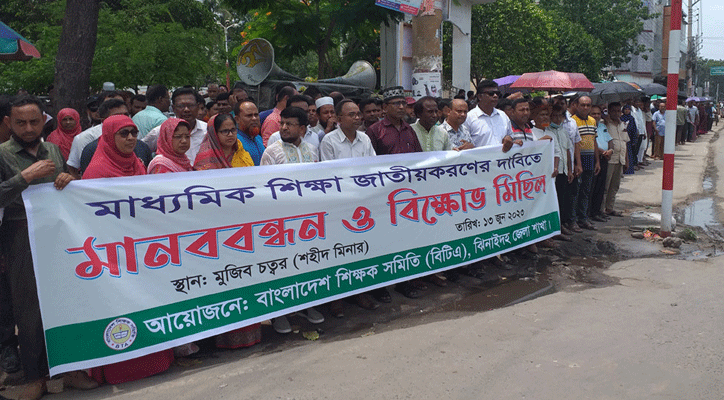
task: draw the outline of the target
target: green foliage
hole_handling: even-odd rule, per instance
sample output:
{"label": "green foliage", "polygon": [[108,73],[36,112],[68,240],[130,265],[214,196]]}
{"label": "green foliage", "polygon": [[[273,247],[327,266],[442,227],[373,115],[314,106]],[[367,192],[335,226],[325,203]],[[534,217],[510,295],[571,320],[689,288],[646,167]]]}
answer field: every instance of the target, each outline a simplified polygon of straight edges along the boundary
{"label": "green foliage", "polygon": [[309,72],[310,62],[301,66],[297,59],[306,57],[309,52],[317,54],[317,77],[322,78],[333,77],[345,72],[354,61],[360,58],[370,61],[376,60],[379,56],[379,25],[391,19],[400,18],[401,14],[376,6],[372,0],[227,0],[224,2],[238,12],[248,12],[252,17],[242,34],[246,40],[260,37],[268,40],[273,44],[278,65],[283,68],[296,65],[298,70]]}
{"label": "green foliage", "polygon": [[[195,0],[107,0],[102,2],[99,18],[97,43],[91,74],[91,86],[97,91],[105,81],[114,82],[118,88],[134,87],[157,83],[175,86],[191,84],[200,85],[209,80],[215,80],[223,74],[224,60],[213,55],[224,53],[218,51],[218,46],[223,46],[223,34],[214,21],[215,15],[201,3]],[[45,93],[46,89],[54,80],[54,65],[57,52],[66,1],[10,0],[9,4],[0,5],[0,17],[10,21],[10,26],[31,41],[41,52],[42,58],[38,60],[0,64],[0,92],[14,93],[21,86],[33,93]],[[26,10],[21,4],[29,3],[29,14],[14,14],[15,10]]]}
{"label": "green foliage", "polygon": [[13,0],[7,0],[6,4],[0,5],[0,19],[14,30],[33,43],[43,57],[25,62],[12,62],[0,63],[0,93],[9,93],[14,94],[19,88],[24,88],[32,93],[45,93],[48,86],[52,84],[54,79],[54,66],[65,7],[65,1]]}
{"label": "green foliage", "polygon": [[[696,81],[699,86],[704,86],[704,82],[709,82],[709,96],[717,100],[724,98],[724,75],[710,75],[711,67],[724,66],[724,60],[718,60],[704,59],[702,60],[698,60],[695,71]],[[719,98],[716,99],[717,91],[717,86],[719,86]]]}
{"label": "green foliage", "polygon": [[[556,54],[553,19],[540,10],[532,0],[499,0],[494,3],[472,6],[472,34],[471,79],[475,85],[482,79],[492,79],[509,75],[518,75],[526,72],[547,70],[553,68]],[[444,34],[444,54],[451,53],[450,29],[445,29]]]}
{"label": "green foliage", "polygon": [[586,33],[604,44],[600,48],[602,65],[611,65],[616,66],[631,60],[631,55],[647,51],[646,47],[637,43],[636,38],[642,32],[644,21],[652,17],[649,13],[647,8],[641,0],[598,0],[594,1],[580,0],[539,0],[540,8],[557,12],[562,18],[583,28],[579,33]]}
{"label": "green foliage", "polygon": [[568,72],[579,72],[585,74],[590,80],[595,82],[600,80],[600,72],[604,65],[602,61],[603,43],[597,38],[589,34],[578,24],[557,16],[553,13],[554,17],[555,46],[558,50],[558,54],[555,60],[556,70]]}

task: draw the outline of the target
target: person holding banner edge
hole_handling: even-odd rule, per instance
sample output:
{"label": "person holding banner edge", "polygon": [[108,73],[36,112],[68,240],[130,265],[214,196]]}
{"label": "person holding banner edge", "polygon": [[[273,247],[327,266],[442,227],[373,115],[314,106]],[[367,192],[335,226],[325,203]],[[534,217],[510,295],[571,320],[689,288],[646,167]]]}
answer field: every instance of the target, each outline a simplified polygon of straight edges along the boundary
{"label": "person holding banner edge", "polygon": [[[11,131],[11,139],[0,145],[0,206],[5,208],[0,234],[2,250],[8,257],[9,263],[6,271],[10,285],[13,313],[17,326],[22,366],[28,383],[21,389],[19,399],[30,400],[40,399],[45,392],[48,370],[43,330],[32,258],[29,241],[27,219],[21,194],[29,185],[52,182],[59,191],[75,179],[68,172],[60,150],[55,144],[40,141],[44,120],[40,101],[36,97],[24,96],[12,101],[10,114],[4,117],[4,121]],[[99,386],[82,371],[75,371],[65,375],[64,382],[66,386],[84,389],[91,389]]]}

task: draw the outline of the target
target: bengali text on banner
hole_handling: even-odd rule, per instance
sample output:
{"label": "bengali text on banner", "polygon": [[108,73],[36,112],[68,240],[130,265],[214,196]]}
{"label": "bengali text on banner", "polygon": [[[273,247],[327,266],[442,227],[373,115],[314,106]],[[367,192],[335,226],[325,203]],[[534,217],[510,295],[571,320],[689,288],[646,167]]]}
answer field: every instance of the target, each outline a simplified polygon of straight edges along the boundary
{"label": "bengali text on banner", "polygon": [[326,162],[78,181],[58,192],[49,184],[31,187],[22,194],[27,208],[31,244],[51,374],[122,361],[225,332],[336,299],[467,264],[534,243],[560,233],[558,206],[553,178],[552,144],[539,140],[503,153],[500,146],[463,151],[420,153]]}

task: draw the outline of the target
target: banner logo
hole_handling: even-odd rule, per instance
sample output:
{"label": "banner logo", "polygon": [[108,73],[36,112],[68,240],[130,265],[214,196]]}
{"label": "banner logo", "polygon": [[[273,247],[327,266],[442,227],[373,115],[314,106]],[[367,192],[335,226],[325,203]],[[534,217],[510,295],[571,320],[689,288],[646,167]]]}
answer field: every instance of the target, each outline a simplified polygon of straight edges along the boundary
{"label": "banner logo", "polygon": [[137,328],[134,322],[130,319],[121,317],[114,320],[106,327],[104,334],[104,340],[107,346],[112,349],[118,351],[126,349],[132,345],[137,335]]}

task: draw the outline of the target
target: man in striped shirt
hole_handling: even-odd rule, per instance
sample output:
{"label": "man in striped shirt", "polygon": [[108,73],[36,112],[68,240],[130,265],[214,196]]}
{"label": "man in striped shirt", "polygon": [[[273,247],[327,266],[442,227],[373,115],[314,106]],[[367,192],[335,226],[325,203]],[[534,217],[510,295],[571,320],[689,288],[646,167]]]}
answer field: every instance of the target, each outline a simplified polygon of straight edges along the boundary
{"label": "man in striped shirt", "polygon": [[600,171],[600,151],[596,143],[597,133],[597,124],[593,117],[590,116],[591,106],[591,99],[587,96],[582,96],[574,100],[576,113],[572,116],[572,120],[576,123],[579,134],[581,138],[580,147],[580,154],[583,171],[580,176],[580,183],[575,204],[575,219],[580,228],[591,230],[597,230],[590,221],[588,215],[593,179]]}

